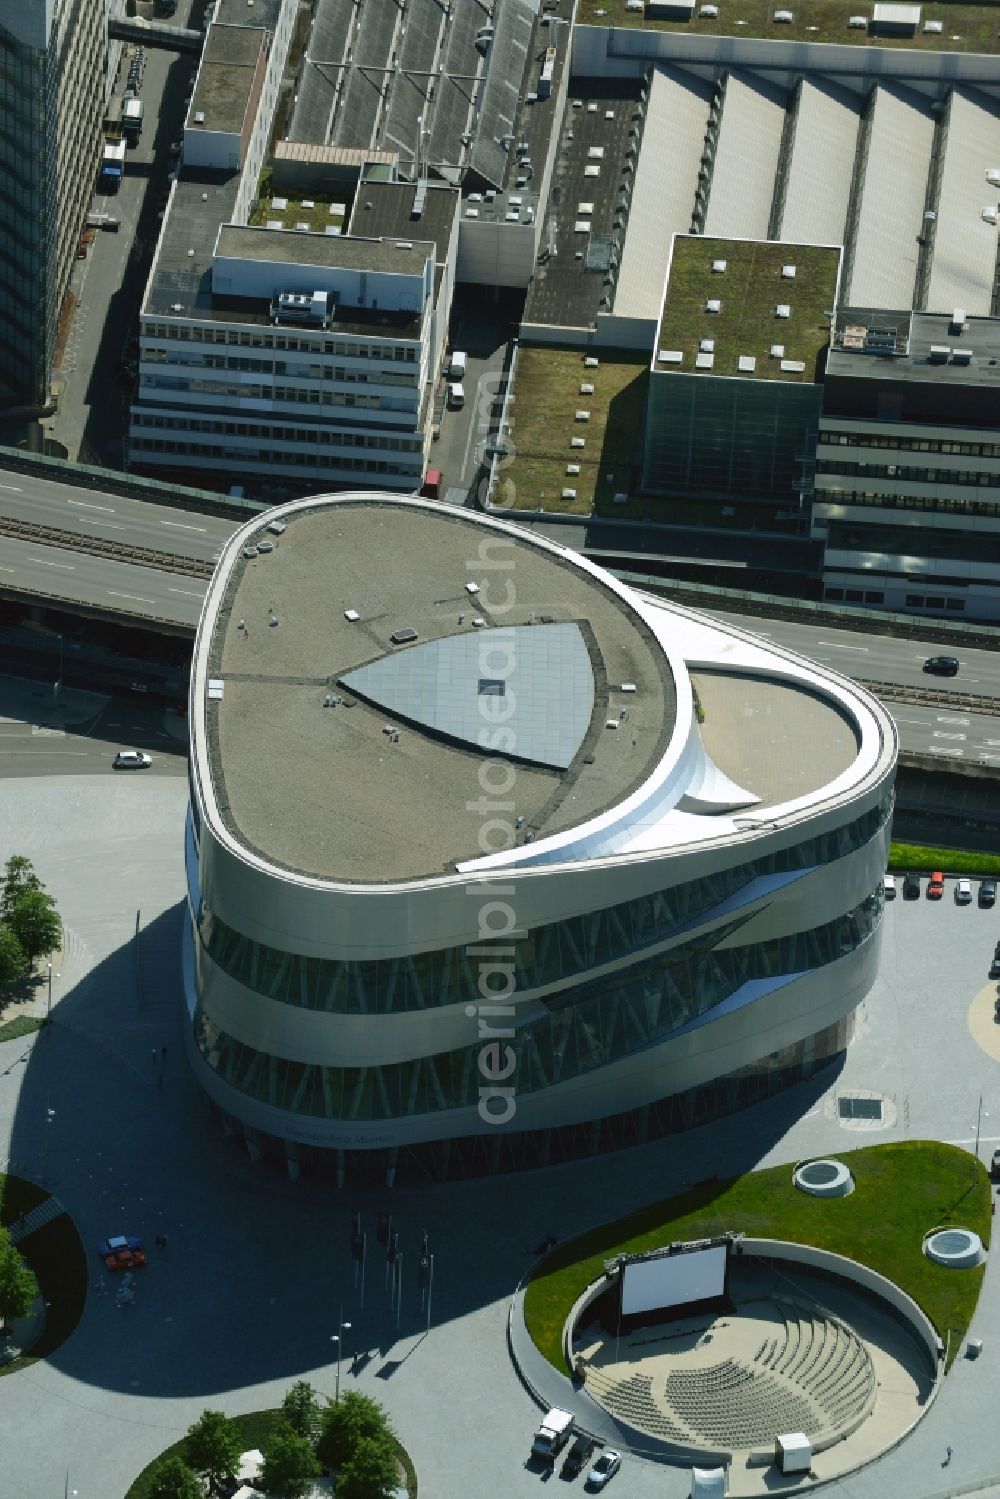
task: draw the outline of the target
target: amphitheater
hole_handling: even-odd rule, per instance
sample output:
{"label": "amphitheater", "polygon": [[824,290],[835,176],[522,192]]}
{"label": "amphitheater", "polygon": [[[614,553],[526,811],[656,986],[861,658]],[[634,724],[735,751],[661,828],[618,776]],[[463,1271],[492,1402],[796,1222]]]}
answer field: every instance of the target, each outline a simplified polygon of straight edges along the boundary
{"label": "amphitheater", "polygon": [[926,1408],[937,1374],[924,1350],[888,1308],[829,1278],[798,1269],[793,1276],[774,1266],[752,1261],[733,1269],[729,1278],[730,1309],[655,1323],[616,1338],[593,1321],[578,1328],[573,1348],[583,1372],[585,1392],[619,1422],[633,1449],[659,1446],[731,1455],[730,1492],[753,1492],[754,1483],[740,1487],[738,1476],[771,1461],[777,1434],[803,1431],[813,1444],[813,1478],[829,1478],[869,1460],[897,1440]]}

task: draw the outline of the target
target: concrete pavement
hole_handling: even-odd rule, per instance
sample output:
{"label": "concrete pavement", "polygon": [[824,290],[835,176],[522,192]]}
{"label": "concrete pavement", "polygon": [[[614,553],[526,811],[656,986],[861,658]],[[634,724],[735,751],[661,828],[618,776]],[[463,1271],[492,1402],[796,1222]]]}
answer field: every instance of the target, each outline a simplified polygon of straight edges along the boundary
{"label": "concrete pavement", "polygon": [[[383,1399],[417,1465],[423,1491],[437,1499],[537,1495],[538,1476],[525,1465],[537,1409],[512,1368],[505,1339],[509,1298],[543,1232],[564,1238],[698,1179],[886,1139],[938,1136],[973,1145],[979,1093],[984,1095],[981,1148],[985,1157],[1000,1130],[997,1063],[976,1044],[965,1017],[984,981],[997,932],[995,913],[922,901],[887,907],[881,974],[842,1068],[737,1118],[635,1150],[521,1176],[386,1192],[359,1189],[338,1196],[324,1179],[287,1177],[221,1135],[183,1064],[177,950],[184,887],[180,848],[186,791],[182,780],[68,778],[0,782],[0,819],[7,845],[32,857],[65,914],[67,953],[55,1023],[34,1042],[0,1046],[0,1159],[58,1193],[89,1245],[111,1232],[167,1233],[170,1246],[137,1276],[135,1306],[119,1307],[97,1262],[84,1316],[72,1339],[49,1360],[4,1383],[0,1435],[10,1493],[29,1497],[60,1492],[67,1478],[83,1499],[112,1499],[208,1405],[235,1413],[275,1404],[298,1376],[331,1394],[335,1378],[333,1335],[340,1312],[353,1323],[341,1382]],[[947,1442],[956,1449],[948,1475],[956,1485],[993,1477],[994,1362],[1000,1349],[1000,1294],[990,1267],[973,1332],[985,1340],[980,1361],[958,1361],[930,1415],[895,1453],[827,1491],[854,1499],[920,1496],[943,1486],[938,1467]],[[397,1328],[374,1247],[374,1214],[390,1207],[404,1252],[402,1309]],[[630,1499],[682,1499],[687,1475],[630,1458],[627,1479],[616,1480]],[[363,1308],[356,1290],[346,1237],[352,1208],[363,1211],[371,1248]],[[415,1247],[427,1228],[436,1268],[431,1330],[427,1336],[415,1284]],[[884,1108],[873,1129],[839,1119],[838,1096],[847,1090],[879,1098]],[[164,1044],[169,1052],[163,1071],[149,1057]]]}

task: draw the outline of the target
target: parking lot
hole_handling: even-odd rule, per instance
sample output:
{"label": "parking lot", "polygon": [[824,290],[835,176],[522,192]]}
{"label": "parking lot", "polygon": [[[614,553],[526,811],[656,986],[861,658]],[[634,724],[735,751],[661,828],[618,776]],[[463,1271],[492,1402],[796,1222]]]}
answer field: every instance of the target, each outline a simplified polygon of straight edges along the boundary
{"label": "parking lot", "polygon": [[[955,905],[950,881],[940,902],[896,899],[886,905],[880,979],[859,1012],[857,1035],[842,1067],[741,1116],[624,1153],[536,1173],[446,1186],[336,1194],[328,1184],[251,1162],[244,1146],[219,1131],[184,1061],[178,947],[183,918],[182,834],[186,792],[181,776],[77,776],[70,773],[0,781],[5,847],[30,856],[62,909],[68,934],[51,1029],[0,1047],[0,1161],[46,1185],[70,1211],[88,1247],[114,1233],[167,1234],[170,1245],[136,1276],[136,1304],[119,1307],[98,1264],[81,1325],[55,1357],[5,1381],[0,1430],[10,1493],[30,1495],[76,1489],[82,1498],[116,1499],[149,1460],[209,1406],[232,1414],[274,1405],[299,1376],[332,1395],[337,1316],[351,1320],[341,1384],[379,1397],[416,1464],[422,1492],[436,1499],[537,1496],[544,1478],[526,1464],[538,1413],[511,1366],[506,1343],[507,1300],[544,1235],[564,1238],[694,1181],[891,1139],[938,1137],[972,1148],[979,1122],[984,1160],[1000,1142],[998,1064],[974,1034],[972,1018],[983,991],[996,996],[988,977],[1000,913]],[[958,1360],[930,1414],[896,1452],[826,1492],[855,1499],[942,1492],[944,1445],[956,1449],[947,1480],[957,1486],[990,1478],[997,1461],[981,1434],[993,1428],[1000,1320],[995,1276],[989,1269],[973,1333],[985,1340],[982,1360]],[[362,1307],[347,1244],[350,1212],[363,1211],[373,1257],[375,1213],[390,1208],[404,1254],[402,1314],[391,1310],[379,1259],[370,1258]],[[688,1473],[628,1457],[608,1490],[627,1499],[682,1499],[689,1491]],[[437,1265],[430,1333],[414,1282],[415,1245],[426,1227]],[[149,1059],[167,1046],[164,1065]]]}

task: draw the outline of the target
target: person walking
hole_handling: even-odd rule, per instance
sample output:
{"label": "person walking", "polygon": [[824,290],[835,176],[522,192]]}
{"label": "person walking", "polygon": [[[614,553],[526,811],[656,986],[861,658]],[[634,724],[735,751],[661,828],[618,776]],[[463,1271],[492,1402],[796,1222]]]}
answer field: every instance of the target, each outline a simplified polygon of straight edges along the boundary
{"label": "person walking", "polygon": [[943,1466],[950,1465],[953,1454],[953,1449],[951,1445],[946,1445],[946,1457]]}

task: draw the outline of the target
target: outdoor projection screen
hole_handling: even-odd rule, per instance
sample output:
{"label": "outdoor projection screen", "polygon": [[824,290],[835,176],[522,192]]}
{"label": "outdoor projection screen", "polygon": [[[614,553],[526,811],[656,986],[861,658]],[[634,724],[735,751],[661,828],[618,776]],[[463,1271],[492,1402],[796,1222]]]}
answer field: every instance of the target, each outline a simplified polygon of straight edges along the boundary
{"label": "outdoor projection screen", "polygon": [[628,1316],[718,1297],[724,1293],[727,1250],[726,1244],[624,1264],[621,1315]]}

